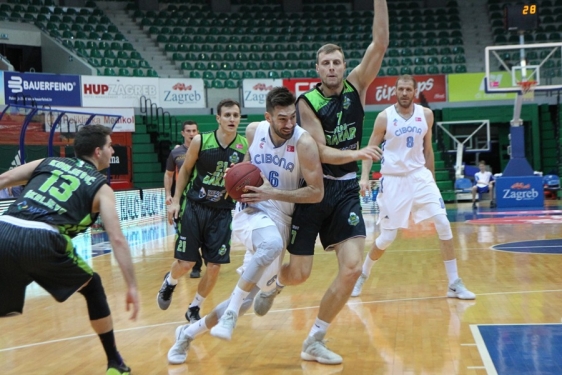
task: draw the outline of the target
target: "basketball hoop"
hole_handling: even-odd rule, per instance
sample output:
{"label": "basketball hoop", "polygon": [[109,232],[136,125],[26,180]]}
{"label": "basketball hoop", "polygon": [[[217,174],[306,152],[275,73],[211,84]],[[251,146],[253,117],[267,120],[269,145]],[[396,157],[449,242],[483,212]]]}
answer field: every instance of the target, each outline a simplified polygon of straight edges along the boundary
{"label": "basketball hoop", "polygon": [[518,81],[517,84],[520,87],[524,102],[525,101],[533,101],[534,99],[534,91],[536,84],[537,86],[537,81],[531,80],[527,80],[529,81]]}

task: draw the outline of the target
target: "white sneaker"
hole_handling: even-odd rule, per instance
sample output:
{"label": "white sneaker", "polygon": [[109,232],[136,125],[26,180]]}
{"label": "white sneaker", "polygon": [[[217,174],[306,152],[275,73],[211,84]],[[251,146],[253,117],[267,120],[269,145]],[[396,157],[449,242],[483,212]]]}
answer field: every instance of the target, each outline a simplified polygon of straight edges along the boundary
{"label": "white sneaker", "polygon": [[363,285],[366,280],[367,280],[368,276],[367,276],[362,273],[356,282],[356,283],[351,294],[351,297],[356,297],[360,295],[361,294]]}
{"label": "white sneaker", "polygon": [[458,298],[464,300],[471,300],[475,299],[475,294],[469,291],[465,286],[460,278],[457,278],[453,283],[449,285],[447,295],[447,297],[454,298]]}
{"label": "white sneaker", "polygon": [[187,358],[187,352],[189,348],[191,342],[193,338],[184,333],[185,329],[190,325],[188,324],[182,325],[176,328],[176,341],[170,349],[168,353],[168,360],[170,364],[181,364],[185,362]]}
{"label": "white sneaker", "polygon": [[260,291],[255,298],[254,303],[254,312],[259,316],[265,316],[272,306],[275,298],[284,288],[277,286],[272,291],[266,292]]}
{"label": "white sneaker", "polygon": [[341,364],[343,360],[342,357],[328,349],[325,345],[325,341],[321,339],[320,340],[320,336],[317,332],[314,336],[308,336],[305,342],[304,340],[301,355],[301,359],[309,361],[316,361],[323,364],[331,364],[329,365]]}
{"label": "white sneaker", "polygon": [[236,325],[237,320],[237,316],[235,312],[231,310],[226,310],[219,320],[217,325],[211,328],[210,333],[213,336],[221,339],[230,341],[232,336],[233,331]]}

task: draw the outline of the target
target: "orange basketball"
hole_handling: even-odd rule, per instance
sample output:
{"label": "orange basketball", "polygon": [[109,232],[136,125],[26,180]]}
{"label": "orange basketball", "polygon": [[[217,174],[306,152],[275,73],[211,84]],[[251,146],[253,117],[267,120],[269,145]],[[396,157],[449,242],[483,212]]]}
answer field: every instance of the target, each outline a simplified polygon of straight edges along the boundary
{"label": "orange basketball", "polygon": [[248,162],[238,163],[231,167],[228,171],[225,178],[225,187],[229,196],[236,200],[240,200],[241,195],[250,192],[244,187],[249,186],[254,186],[258,187],[262,185],[263,181],[261,177],[259,168]]}

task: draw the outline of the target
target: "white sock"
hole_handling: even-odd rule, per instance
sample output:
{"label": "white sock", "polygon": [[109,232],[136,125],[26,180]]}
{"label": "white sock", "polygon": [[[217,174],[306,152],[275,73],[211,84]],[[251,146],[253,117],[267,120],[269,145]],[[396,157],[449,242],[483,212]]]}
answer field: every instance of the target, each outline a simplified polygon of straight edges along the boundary
{"label": "white sock", "polygon": [[190,305],[188,306],[190,307],[201,306],[205,299],[205,297],[203,297],[198,293],[196,293],[196,295],[194,299]]}
{"label": "white sock", "polygon": [[194,338],[208,331],[209,329],[206,324],[206,316],[194,323],[189,325],[184,331],[189,337]]}
{"label": "white sock", "polygon": [[315,322],[313,325],[309,334],[309,336],[314,336],[314,334],[318,332],[322,332],[322,338],[326,333],[330,323],[325,322],[317,318],[316,318]]}
{"label": "white sock", "polygon": [[445,267],[449,282],[449,285],[453,283],[455,280],[459,278],[458,274],[456,258],[448,261],[444,261]]}
{"label": "white sock", "polygon": [[171,273],[170,273],[167,278],[166,281],[169,285],[177,285],[178,283],[178,279],[176,279],[172,278]]}
{"label": "white sock", "polygon": [[362,273],[366,276],[368,277],[370,274],[372,268],[377,261],[378,260],[372,260],[369,255],[367,255],[363,264],[362,269]]}
{"label": "white sock", "polygon": [[226,309],[227,310],[235,311],[236,315],[239,315],[239,311],[242,304],[244,300],[249,294],[250,292],[243,291],[237,285],[231,295],[229,304]]}

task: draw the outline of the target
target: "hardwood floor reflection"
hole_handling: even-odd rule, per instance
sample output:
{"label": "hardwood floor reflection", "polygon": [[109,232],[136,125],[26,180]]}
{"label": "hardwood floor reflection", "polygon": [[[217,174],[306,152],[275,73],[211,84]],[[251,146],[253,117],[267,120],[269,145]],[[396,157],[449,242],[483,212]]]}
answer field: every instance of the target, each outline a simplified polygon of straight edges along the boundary
{"label": "hardwood floor reflection", "polygon": [[[317,248],[312,275],[304,285],[286,288],[277,298],[271,312],[265,318],[249,314],[239,319],[231,342],[223,342],[207,334],[193,341],[186,364],[177,366],[167,365],[166,354],[173,342],[176,325],[185,324],[184,313],[195,292],[198,280],[186,278],[179,281],[169,310],[161,312],[155,301],[163,276],[171,264],[173,237],[140,239],[134,249],[134,258],[142,301],[141,315],[136,322],[130,322],[124,308],[124,284],[115,260],[109,255],[93,258],[93,266],[102,277],[113,315],[119,350],[135,374],[470,374],[487,374],[470,329],[470,324],[533,323],[560,322],[562,307],[562,256],[549,254],[534,254],[496,251],[490,248],[499,243],[540,239],[561,238],[560,224],[478,224],[459,222],[452,224],[460,274],[468,288],[478,295],[476,301],[463,301],[446,298],[447,281],[434,228],[431,223],[423,223],[400,232],[396,241],[373,269],[360,297],[351,299],[330,327],[327,346],[345,358],[341,366],[328,366],[300,360],[301,346],[316,316],[321,297],[337,271],[335,255]],[[106,362],[101,345],[89,326],[86,305],[81,294],[60,305],[36,286],[29,290],[23,317],[0,319],[0,374],[104,374]],[[241,244],[233,243],[232,264],[223,266],[216,288],[203,304],[202,315],[229,296],[238,278],[236,270],[244,258]],[[366,215],[370,232],[367,241],[369,247],[374,238],[374,215]]]}

